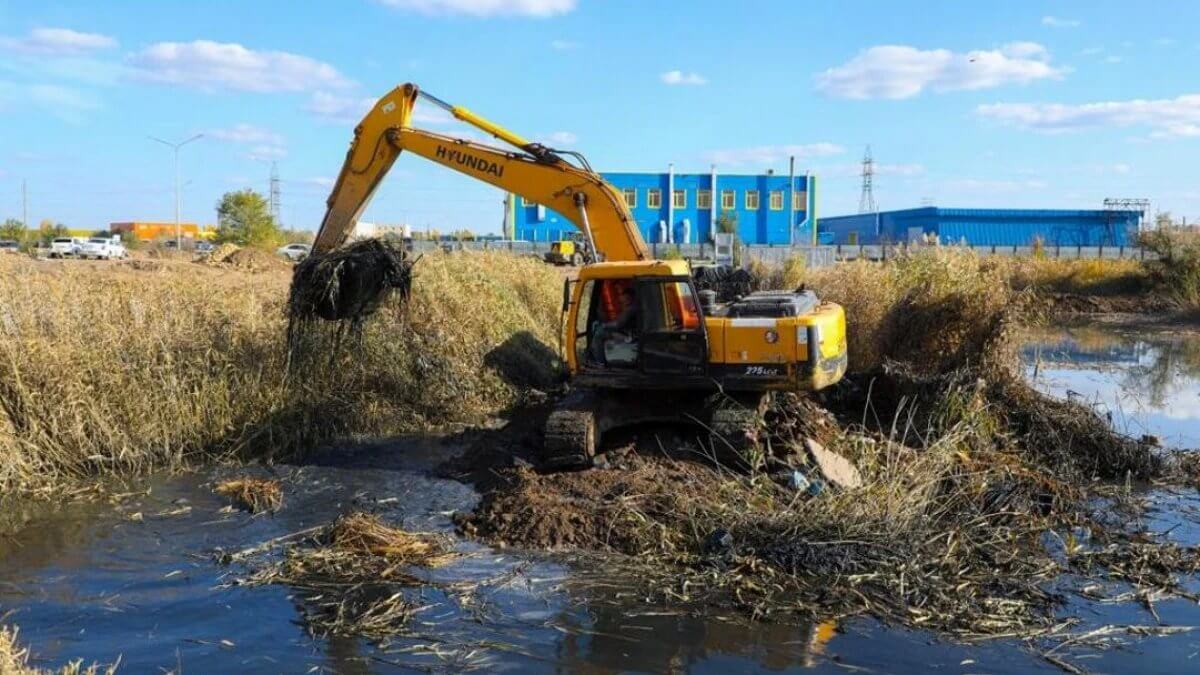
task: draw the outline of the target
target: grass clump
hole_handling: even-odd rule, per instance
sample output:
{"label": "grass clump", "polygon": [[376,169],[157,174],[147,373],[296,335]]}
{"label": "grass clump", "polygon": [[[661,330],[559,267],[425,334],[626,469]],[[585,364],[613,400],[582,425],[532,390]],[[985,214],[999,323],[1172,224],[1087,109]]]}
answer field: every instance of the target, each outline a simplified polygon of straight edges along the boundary
{"label": "grass clump", "polygon": [[538,262],[496,252],[426,255],[419,266],[410,304],[385,303],[360,334],[355,350],[342,350],[330,336],[313,336],[313,357],[288,369],[285,306],[291,274],[284,270],[249,273],[238,269],[162,261],[151,269],[5,257],[0,260],[0,492],[15,493],[90,476],[140,473],[203,459],[281,457],[330,439],[420,430],[499,415],[517,403],[528,386],[546,386],[553,378],[561,277]]}
{"label": "grass clump", "polygon": [[225,480],[215,484],[214,491],[219,494],[231,498],[239,507],[252,513],[273,512],[277,511],[282,507],[283,499],[281,482],[277,480],[246,477],[234,479]]}
{"label": "grass clump", "polygon": [[50,670],[34,667],[29,664],[31,654],[29,649],[18,644],[19,628],[0,625],[0,675],[112,675],[117,672],[118,663],[105,666],[94,664],[85,667],[82,660],[71,661],[57,670]]}
{"label": "grass clump", "polygon": [[388,525],[374,515],[356,512],[340,517],[312,540],[287,549],[283,560],[258,569],[245,581],[251,585],[284,584],[302,591],[307,625],[317,634],[360,635],[373,638],[381,638],[401,633],[421,606],[406,596],[406,591],[425,585],[413,572],[414,568],[429,568],[444,565],[455,557],[444,537],[423,533],[412,533]]}
{"label": "grass clump", "polygon": [[1150,276],[1146,267],[1141,261],[1130,259],[1051,259],[1034,257],[1030,258],[995,258],[993,263],[1001,268],[1009,278],[1009,283],[1017,290],[1031,289],[1040,292],[1063,293],[1104,296],[1141,293],[1150,289]]}
{"label": "grass clump", "polygon": [[1181,230],[1161,229],[1142,234],[1142,244],[1157,254],[1158,259],[1148,263],[1152,278],[1158,286],[1175,298],[1186,307],[1193,310],[1200,309],[1200,232],[1193,230]]}
{"label": "grass clump", "polygon": [[803,279],[823,299],[841,304],[846,310],[850,369],[862,372],[896,359],[930,372],[948,371],[987,359],[999,360],[1007,356],[998,349],[1005,345],[1006,325],[1022,298],[1011,290],[1001,272],[974,252],[935,247],[918,249],[883,264],[859,261],[810,270]]}

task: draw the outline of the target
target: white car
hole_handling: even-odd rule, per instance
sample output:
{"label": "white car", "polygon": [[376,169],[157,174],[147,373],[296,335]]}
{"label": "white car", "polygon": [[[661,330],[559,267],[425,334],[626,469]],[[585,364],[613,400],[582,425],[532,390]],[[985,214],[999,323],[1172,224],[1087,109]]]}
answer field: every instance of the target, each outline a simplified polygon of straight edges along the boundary
{"label": "white car", "polygon": [[300,243],[293,243],[283,246],[276,250],[277,254],[287,258],[293,262],[297,262],[307,257],[311,251],[311,245]]}
{"label": "white car", "polygon": [[83,245],[79,253],[80,257],[86,259],[94,259],[98,260],[102,259],[109,260],[126,258],[127,253],[125,247],[117,240],[102,238],[89,238]]}
{"label": "white car", "polygon": [[73,237],[62,237],[53,239],[51,243],[49,255],[52,258],[59,258],[78,256],[83,246],[83,240]]}

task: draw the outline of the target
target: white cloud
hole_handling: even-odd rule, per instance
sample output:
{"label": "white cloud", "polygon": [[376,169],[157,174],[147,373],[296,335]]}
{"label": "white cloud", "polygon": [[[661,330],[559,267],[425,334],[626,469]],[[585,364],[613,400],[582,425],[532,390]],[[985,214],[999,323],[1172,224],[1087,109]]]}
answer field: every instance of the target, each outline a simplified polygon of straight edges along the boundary
{"label": "white cloud", "polygon": [[1042,17],[1041,24],[1045,26],[1057,28],[1074,28],[1080,26],[1082,22],[1076,19],[1062,18],[1048,15]]}
{"label": "white cloud", "polygon": [[1094,56],[1103,53],[1104,49],[1100,47],[1091,47],[1080,50],[1080,55],[1087,56]]}
{"label": "white cloud", "polygon": [[265,145],[251,147],[245,154],[245,157],[252,160],[261,161],[274,161],[286,158],[287,154],[286,148],[279,146]]}
{"label": "white cloud", "polygon": [[22,38],[0,37],[0,49],[30,55],[59,56],[75,56],[97,50],[116,47],[118,43],[114,38],[102,34],[81,32],[63,28],[37,28],[30,31],[28,35]]}
{"label": "white cloud", "polygon": [[[359,122],[377,102],[377,98],[334,94],[326,91],[316,91],[304,108],[309,112],[327,121],[342,124],[353,124]],[[415,124],[436,126],[450,124],[455,120],[450,114],[439,108],[418,105],[414,110],[412,120]]]}
{"label": "white cloud", "polygon": [[344,96],[324,91],[316,91],[304,108],[309,112],[327,121],[339,123],[357,123],[375,103],[375,99],[358,97]]}
{"label": "white cloud", "polygon": [[1109,55],[1104,58],[1102,62],[1109,64],[1115,64],[1123,62],[1123,58],[1119,56],[1115,55]]}
{"label": "white cloud", "polygon": [[577,135],[569,131],[556,131],[541,137],[541,141],[551,146],[568,146],[576,143],[578,139]]}
{"label": "white cloud", "polygon": [[550,47],[555,50],[562,51],[574,50],[580,46],[578,42],[570,41],[569,40],[555,39],[550,42]]}
{"label": "white cloud", "polygon": [[740,165],[753,164],[761,166],[775,163],[793,156],[799,159],[835,156],[844,152],[844,148],[836,144],[828,142],[818,142],[809,144],[769,145],[741,148],[716,150],[706,154],[707,160],[717,165]]}
{"label": "white cloud", "polygon": [[678,70],[671,70],[661,74],[660,78],[663,83],[670,85],[703,85],[707,83],[707,79],[699,74],[694,72],[685,72]]}
{"label": "white cloud", "polygon": [[256,51],[235,43],[220,43],[207,40],[197,40],[189,43],[163,42],[154,44],[130,56],[129,61],[139,78],[151,82],[192,87],[206,91],[229,90],[263,93],[307,91],[324,88],[344,89],[352,84],[333,66],[304,56],[282,51]]}
{"label": "white cloud", "polygon": [[205,134],[215,139],[238,145],[250,146],[243,155],[249,159],[266,161],[284,159],[287,155],[286,144],[283,136],[273,131],[245,123],[241,123],[228,128],[207,130]]}
{"label": "white cloud", "polygon": [[55,84],[32,84],[26,85],[0,81],[0,111],[26,105],[32,105],[59,119],[75,124],[83,122],[85,118],[84,113],[102,108],[100,102],[86,92]]}
{"label": "white cloud", "polygon": [[243,144],[259,144],[284,145],[284,140],[282,135],[267,129],[244,123],[240,123],[228,128],[207,130],[205,134],[219,140]]}
{"label": "white cloud", "polygon": [[477,17],[500,16],[526,16],[544,18],[568,13],[576,8],[577,0],[377,0],[382,4],[399,9],[410,10],[428,14],[465,15]]}
{"label": "white cloud", "polygon": [[976,111],[979,115],[1021,128],[1049,133],[1067,132],[1093,128],[1114,127],[1148,127],[1153,138],[1188,137],[1200,136],[1200,94],[1189,94],[1170,99],[1112,101],[1077,104],[1027,103],[1000,103],[977,106]]}
{"label": "white cloud", "polygon": [[1154,40],[1154,44],[1157,46],[1167,47],[1170,46],[1174,46],[1177,42],[1174,38],[1164,37],[1160,37]]}
{"label": "white cloud", "polygon": [[1042,45],[1031,42],[1015,42],[993,50],[977,50],[958,54],[945,49],[924,50],[902,45],[887,45],[868,48],[843,65],[828,69],[816,77],[818,89],[837,98],[860,99],[900,99],[912,97],[927,89],[936,91],[971,90],[990,88],[1012,83],[1024,84],[1043,79],[1060,79],[1068,70],[1051,65],[1049,53]]}

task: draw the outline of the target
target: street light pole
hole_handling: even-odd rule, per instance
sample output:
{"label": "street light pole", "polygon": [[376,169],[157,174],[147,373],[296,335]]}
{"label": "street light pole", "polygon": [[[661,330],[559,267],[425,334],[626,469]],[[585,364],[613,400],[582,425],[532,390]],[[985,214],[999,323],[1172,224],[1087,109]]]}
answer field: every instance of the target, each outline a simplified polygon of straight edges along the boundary
{"label": "street light pole", "polygon": [[181,191],[179,161],[179,150],[185,145],[191,142],[202,138],[204,134],[197,134],[192,137],[178,143],[172,143],[156,137],[150,136],[150,139],[172,148],[174,160],[175,192],[175,219],[176,241],[176,250],[182,251],[182,240],[180,216],[181,208]]}

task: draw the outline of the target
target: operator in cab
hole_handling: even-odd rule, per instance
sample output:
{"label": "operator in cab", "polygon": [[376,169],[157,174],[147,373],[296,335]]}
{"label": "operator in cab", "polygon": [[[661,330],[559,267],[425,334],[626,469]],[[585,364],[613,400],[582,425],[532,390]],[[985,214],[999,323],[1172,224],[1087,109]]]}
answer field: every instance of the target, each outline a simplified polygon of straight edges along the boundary
{"label": "operator in cab", "polygon": [[620,290],[620,311],[613,320],[606,322],[596,322],[591,343],[591,356],[593,361],[600,365],[631,366],[636,363],[637,351],[636,331],[639,327],[639,314],[635,291],[632,286],[626,285]]}

